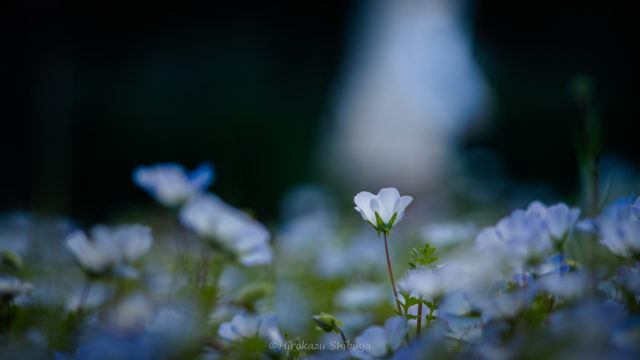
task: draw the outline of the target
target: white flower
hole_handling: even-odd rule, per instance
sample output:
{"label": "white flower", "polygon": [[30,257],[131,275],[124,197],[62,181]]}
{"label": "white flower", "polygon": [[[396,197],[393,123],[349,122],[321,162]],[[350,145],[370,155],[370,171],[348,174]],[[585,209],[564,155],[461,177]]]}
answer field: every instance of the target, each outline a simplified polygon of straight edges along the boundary
{"label": "white flower", "polygon": [[353,348],[349,350],[351,355],[360,359],[367,359],[380,358],[386,356],[397,349],[403,344],[405,335],[408,331],[406,320],[400,316],[396,316],[388,319],[383,326],[378,325],[369,327],[363,331],[360,335],[355,338]]}
{"label": "white flower", "polygon": [[180,164],[168,163],[166,164],[158,164],[148,167],[141,166],[134,170],[133,179],[136,184],[148,192],[158,201],[167,206],[176,206],[181,204],[193,195],[203,191],[213,182],[214,176],[214,171],[212,165],[208,163],[203,163],[196,169],[188,174]]}
{"label": "white flower", "polygon": [[246,266],[264,265],[271,263],[272,253],[269,245],[270,235],[268,231],[263,225],[249,217],[246,213],[227,204],[217,197],[211,194],[204,194],[193,198],[187,202],[180,212],[180,219],[183,225],[203,237],[222,245],[229,250],[233,251],[240,263]]}
{"label": "white flower", "polygon": [[405,209],[414,199],[410,196],[401,196],[396,188],[384,188],[379,191],[377,195],[364,191],[357,194],[354,198],[355,205],[355,210],[360,213],[363,219],[373,226],[376,230],[387,232],[391,229],[393,225],[401,220],[404,214]]}
{"label": "white flower", "polygon": [[21,280],[13,276],[8,276],[0,275],[0,300],[7,299],[11,299],[19,295],[25,294],[30,292],[33,288],[31,284],[22,282]]}
{"label": "white flower", "polygon": [[92,242],[83,231],[75,231],[66,238],[66,245],[83,268],[91,274],[104,274],[110,271],[120,272],[121,275],[130,275],[135,276],[135,270],[125,265],[131,263],[149,251],[152,244],[151,228],[140,225],[125,225],[112,228],[100,225],[93,227],[91,231]]}
{"label": "white flower", "polygon": [[218,335],[222,338],[230,342],[240,341],[258,336],[265,341],[270,342],[283,343],[284,339],[278,328],[277,321],[277,317],[274,313],[261,316],[253,315],[246,313],[242,313],[233,317],[232,321],[222,323],[218,330]]}

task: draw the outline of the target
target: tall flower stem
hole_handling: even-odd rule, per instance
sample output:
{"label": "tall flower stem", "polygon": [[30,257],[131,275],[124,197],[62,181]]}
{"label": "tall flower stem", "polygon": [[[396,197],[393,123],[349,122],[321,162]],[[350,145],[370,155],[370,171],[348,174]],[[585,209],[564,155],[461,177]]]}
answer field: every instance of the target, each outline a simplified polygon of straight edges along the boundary
{"label": "tall flower stem", "polygon": [[80,318],[82,317],[83,309],[87,300],[88,295],[91,287],[91,281],[87,280],[82,290],[81,296],[80,297],[78,306],[77,311],[79,319]]}
{"label": "tall flower stem", "polygon": [[348,342],[345,335],[342,330],[338,327],[336,326],[340,334],[343,341],[343,343],[345,346],[345,351],[349,352],[348,351],[349,345],[348,347]]}
{"label": "tall flower stem", "polygon": [[388,246],[387,241],[387,236],[385,232],[383,232],[384,239],[385,245],[386,257],[390,279],[392,286],[396,302],[397,308],[399,313],[402,313],[402,311],[400,303],[398,299],[398,294],[396,288],[392,269],[390,261]]}

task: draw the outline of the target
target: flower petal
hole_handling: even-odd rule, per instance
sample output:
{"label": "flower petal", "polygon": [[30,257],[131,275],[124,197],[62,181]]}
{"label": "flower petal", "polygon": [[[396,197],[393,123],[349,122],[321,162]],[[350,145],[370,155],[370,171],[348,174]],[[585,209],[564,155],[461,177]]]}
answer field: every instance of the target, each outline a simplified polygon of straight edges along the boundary
{"label": "flower petal", "polygon": [[385,323],[384,327],[386,339],[389,346],[394,350],[400,347],[404,341],[405,335],[408,331],[407,325],[405,319],[401,316],[396,316],[388,319]]}
{"label": "flower petal", "polygon": [[378,193],[377,197],[381,207],[379,213],[380,216],[385,223],[388,223],[393,215],[395,206],[400,196],[399,191],[395,188],[382,188]]}
{"label": "flower petal", "polygon": [[356,210],[360,212],[364,220],[368,220],[375,224],[375,215],[371,209],[370,204],[371,200],[376,197],[372,193],[363,191],[359,193],[354,197],[354,202],[356,206]]}
{"label": "flower petal", "polygon": [[372,223],[377,225],[377,220],[375,214],[375,213],[379,213],[377,214],[380,215],[381,209],[380,203],[377,198],[372,198],[370,202],[370,207],[372,215],[373,216]]}
{"label": "flower petal", "polygon": [[397,224],[402,218],[404,214],[404,212],[406,208],[413,200],[414,199],[410,196],[401,196],[396,202],[394,206],[393,212],[398,214],[397,215],[394,224]]}

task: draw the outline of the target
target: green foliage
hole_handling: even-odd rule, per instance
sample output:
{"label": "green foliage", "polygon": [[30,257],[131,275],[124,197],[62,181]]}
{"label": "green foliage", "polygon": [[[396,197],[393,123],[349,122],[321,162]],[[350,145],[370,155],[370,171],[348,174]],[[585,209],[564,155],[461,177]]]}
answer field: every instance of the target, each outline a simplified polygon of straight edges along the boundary
{"label": "green foliage", "polygon": [[23,269],[24,265],[22,260],[19,255],[11,251],[7,250],[0,250],[0,271],[8,273],[15,273]]}
{"label": "green foliage", "polygon": [[317,324],[316,329],[326,332],[334,332],[339,335],[340,329],[337,327],[343,325],[343,323],[336,319],[333,315],[323,312],[318,315],[313,315],[312,318],[315,322]]}
{"label": "green foliage", "polygon": [[303,351],[299,350],[304,347],[298,346],[297,345],[303,343],[303,341],[299,336],[292,339],[286,331],[284,334],[285,343],[287,344],[286,360],[291,360],[306,357],[307,353],[303,350]]}
{"label": "green foliage", "polygon": [[433,263],[435,263],[439,258],[433,255],[437,249],[433,247],[427,242],[424,247],[425,248],[417,249],[415,248],[411,250],[409,264],[410,268],[414,269],[420,267],[430,268],[434,266]]}
{"label": "green foliage", "polygon": [[395,312],[399,315],[404,316],[409,320],[416,320],[420,317],[416,315],[409,314],[409,307],[416,305],[421,304],[425,305],[429,312],[425,317],[427,321],[427,327],[431,326],[432,322],[438,319],[438,316],[434,315],[433,314],[437,308],[437,303],[429,301],[424,299],[412,297],[408,292],[404,291],[398,291],[402,296],[404,301],[400,302],[403,312],[401,313]]}
{"label": "green foliage", "polygon": [[399,292],[403,298],[403,301],[399,302],[402,308],[402,313],[398,313],[396,310],[397,315],[406,316],[406,318],[410,320],[414,319],[418,319],[418,316],[414,315],[410,315],[408,312],[410,307],[417,304],[420,304],[423,300],[413,297],[410,296],[410,293],[401,290]]}
{"label": "green foliage", "polygon": [[429,314],[426,315],[427,324],[427,328],[431,327],[434,321],[438,319],[438,316],[434,315],[433,314],[437,308],[437,304],[434,302],[432,302],[424,300],[424,304],[426,305],[429,310]]}
{"label": "green foliage", "polygon": [[375,225],[369,221],[367,221],[377,232],[379,237],[381,232],[385,234],[386,236],[390,236],[390,232],[397,216],[397,212],[393,214],[393,215],[387,224],[381,218],[377,211],[375,213],[376,221],[376,225]]}
{"label": "green foliage", "polygon": [[256,336],[244,339],[244,341],[240,341],[233,344],[228,350],[229,356],[224,358],[233,359],[245,359],[249,360],[256,359],[261,359],[265,358],[265,349],[268,349],[268,344],[262,339],[256,335]]}
{"label": "green foliage", "polygon": [[269,282],[264,281],[260,282],[256,282],[250,283],[240,289],[236,302],[238,304],[243,307],[252,312],[255,311],[255,302],[263,298],[267,297],[272,296],[275,290],[274,285]]}

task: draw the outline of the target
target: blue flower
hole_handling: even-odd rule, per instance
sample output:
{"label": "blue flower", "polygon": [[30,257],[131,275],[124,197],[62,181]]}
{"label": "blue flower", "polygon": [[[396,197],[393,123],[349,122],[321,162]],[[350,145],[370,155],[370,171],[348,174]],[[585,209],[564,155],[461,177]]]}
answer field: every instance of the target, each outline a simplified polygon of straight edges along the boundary
{"label": "blue flower", "polygon": [[232,321],[222,323],[218,330],[218,335],[222,338],[230,342],[241,341],[252,338],[257,336],[266,341],[270,342],[283,343],[284,339],[278,328],[277,321],[277,316],[274,314],[270,314],[259,316],[246,313],[242,313],[233,317]]}
{"label": "blue flower", "polygon": [[188,173],[181,165],[173,163],[158,164],[148,167],[142,166],[135,169],[133,173],[133,181],[140,187],[152,195],[156,200],[165,205],[171,207],[178,206],[185,202],[193,195],[201,192],[207,189],[212,183],[214,179],[214,170],[212,164],[204,162],[192,172]]}
{"label": "blue flower", "polygon": [[614,203],[605,208],[599,216],[592,220],[589,230],[599,234],[600,242],[608,248],[612,252],[617,255],[625,257],[631,256],[632,254],[640,252],[640,219],[637,214],[640,203],[640,198],[636,199],[634,204],[634,198],[630,196],[618,200]]}
{"label": "blue flower", "polygon": [[519,209],[512,212],[509,216],[502,219],[494,226],[486,228],[476,236],[476,245],[480,248],[510,259],[513,263],[520,264],[529,260],[546,256],[553,250],[554,243],[561,244],[575,226],[581,210],[574,208],[570,208],[565,204],[561,203],[548,207],[538,201],[534,201],[524,210]]}
{"label": "blue flower", "polygon": [[631,209],[634,214],[636,218],[640,219],[640,195],[636,200]]}
{"label": "blue flower", "polygon": [[404,342],[404,338],[408,330],[405,318],[400,316],[396,316],[388,319],[383,326],[371,326],[364,330],[360,335],[355,338],[353,346],[349,351],[352,356],[361,359],[366,359],[381,358],[386,356],[400,347]]}

